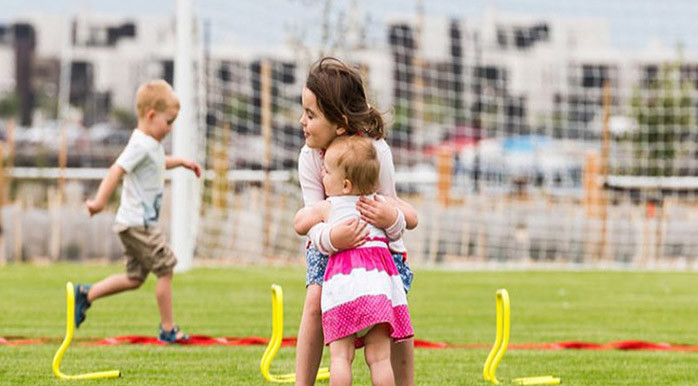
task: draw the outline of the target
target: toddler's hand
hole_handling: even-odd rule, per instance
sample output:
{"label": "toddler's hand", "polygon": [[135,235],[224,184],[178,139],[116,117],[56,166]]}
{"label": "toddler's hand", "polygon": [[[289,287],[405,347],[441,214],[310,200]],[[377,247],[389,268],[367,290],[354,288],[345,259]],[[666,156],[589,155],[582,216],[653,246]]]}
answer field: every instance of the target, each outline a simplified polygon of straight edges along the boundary
{"label": "toddler's hand", "polygon": [[99,203],[96,201],[92,199],[87,199],[85,202],[89,215],[91,216],[103,210],[104,206],[104,205]]}
{"label": "toddler's hand", "polygon": [[393,225],[397,219],[396,205],[392,201],[390,202],[383,196],[376,194],[373,200],[362,196],[356,205],[357,210],[361,213],[362,219],[367,222],[378,228],[385,229]]}
{"label": "toddler's hand", "polygon": [[364,244],[369,234],[368,230],[366,230],[366,223],[354,217],[332,227],[330,234],[330,239],[334,247],[339,251],[355,248]]}
{"label": "toddler's hand", "polygon": [[184,167],[194,172],[198,179],[199,176],[200,178],[201,172],[201,168],[196,162],[188,160],[183,163]]}

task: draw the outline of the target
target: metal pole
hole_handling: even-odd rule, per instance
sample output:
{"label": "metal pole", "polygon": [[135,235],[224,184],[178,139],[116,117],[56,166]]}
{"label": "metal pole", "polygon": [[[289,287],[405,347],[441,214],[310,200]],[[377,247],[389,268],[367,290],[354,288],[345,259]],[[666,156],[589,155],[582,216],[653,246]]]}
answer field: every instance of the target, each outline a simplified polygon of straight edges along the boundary
{"label": "metal pole", "polygon": [[272,254],[271,241],[272,210],[271,203],[271,186],[270,173],[272,165],[272,67],[268,59],[261,62],[260,76],[261,84],[261,129],[264,140],[264,144],[265,148],[263,162],[264,172],[263,195],[264,216],[263,219],[263,230],[262,228],[264,253],[267,258],[270,258]]}
{"label": "metal pole", "polygon": [[[602,93],[603,113],[603,126],[602,139],[601,162],[601,172],[604,185],[608,179],[609,173],[610,132],[609,124],[611,105],[611,91],[609,82],[605,81],[603,87]],[[601,217],[602,228],[601,233],[601,240],[600,244],[599,257],[602,261],[606,261],[609,256],[607,249],[608,239],[608,207],[607,190],[603,185],[599,190],[600,195]]]}
{"label": "metal pole", "polygon": [[[180,109],[173,133],[172,152],[174,156],[196,159],[196,123],[194,109],[193,65],[192,44],[193,38],[192,7],[191,0],[176,0],[176,21],[177,45],[175,58],[174,79],[174,88],[180,100]],[[196,237],[195,220],[198,196],[196,192],[197,188],[195,176],[189,171],[183,168],[178,168],[173,171],[172,185],[171,226],[171,245],[178,260],[176,271],[180,272],[189,270],[192,266],[193,260],[194,245]]]}

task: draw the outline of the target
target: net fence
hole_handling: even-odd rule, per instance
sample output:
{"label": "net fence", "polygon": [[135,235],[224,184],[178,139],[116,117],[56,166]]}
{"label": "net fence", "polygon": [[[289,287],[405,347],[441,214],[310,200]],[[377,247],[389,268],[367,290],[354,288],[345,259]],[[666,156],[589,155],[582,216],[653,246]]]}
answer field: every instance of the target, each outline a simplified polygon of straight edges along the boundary
{"label": "net fence", "polygon": [[[674,2],[667,11],[651,1],[569,2],[508,2],[495,8],[451,2],[342,2],[330,0],[248,4],[232,12],[224,12],[227,2],[203,1],[196,4],[202,20],[205,77],[206,167],[214,172],[205,184],[198,256],[253,261],[261,259],[301,260],[305,245],[292,229],[293,214],[302,204],[297,173],[297,157],[302,144],[300,96],[310,64],[322,55],[335,55],[362,71],[370,98],[390,122],[388,137],[396,166],[398,195],[414,205],[421,219],[418,228],[404,235],[412,262],[418,263],[529,263],[533,262],[686,266],[692,264],[698,251],[698,209],[697,126],[698,48],[689,35],[693,27],[682,16],[698,10],[698,5],[688,1]],[[277,6],[281,9],[268,16],[259,10]]]}
{"label": "net fence", "polygon": [[[338,57],[361,71],[370,103],[384,114],[395,167],[397,195],[416,207],[420,225],[404,235],[412,265],[527,266],[533,264],[691,268],[698,255],[698,127],[698,24],[691,19],[698,11],[698,2],[684,0],[663,3],[651,0],[551,0],[475,1],[264,0],[248,2],[193,0],[193,95],[198,161],[205,167],[196,232],[196,258],[239,263],[263,262],[302,263],[306,242],[292,230],[293,214],[303,206],[296,162],[304,141],[300,124],[301,94],[310,65],[325,54]],[[0,140],[4,141],[6,199],[1,217],[5,255],[75,259],[122,255],[117,238],[109,230],[119,198],[115,195],[107,211],[91,219],[81,209],[82,200],[95,192],[99,179],[124,146],[134,122],[130,112],[137,84],[157,76],[173,81],[176,51],[175,1],[159,8],[147,17],[99,17],[83,9],[67,16],[68,22],[36,14],[0,27],[0,65],[11,62],[17,77],[0,76],[0,92],[16,83],[18,104],[30,99],[32,87],[42,116],[55,115],[60,79],[69,71],[68,115],[82,116],[83,125],[67,125],[64,141],[58,126],[18,127],[13,134],[3,117],[14,101],[0,94]],[[170,229],[172,191],[165,193],[161,223],[167,235]],[[103,126],[110,116],[121,117],[127,129],[116,132]],[[69,170],[55,168],[62,160]]]}

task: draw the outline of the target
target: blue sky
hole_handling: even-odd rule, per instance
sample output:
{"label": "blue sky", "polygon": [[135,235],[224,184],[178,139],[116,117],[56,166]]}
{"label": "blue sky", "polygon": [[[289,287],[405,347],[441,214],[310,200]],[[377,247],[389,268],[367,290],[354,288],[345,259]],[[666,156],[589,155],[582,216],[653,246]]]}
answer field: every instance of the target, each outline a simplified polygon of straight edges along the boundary
{"label": "blue sky", "polygon": [[[503,13],[550,16],[605,18],[609,20],[612,44],[624,48],[644,48],[651,37],[656,37],[671,48],[681,41],[687,50],[698,51],[698,1],[693,0],[423,0],[425,13],[429,15],[468,19],[480,16],[490,6]],[[192,0],[193,6],[199,16],[210,21],[215,39],[223,39],[230,35],[240,42],[265,44],[282,42],[290,30],[298,28],[319,32],[318,20],[325,0]],[[1,20],[34,13],[72,13],[88,11],[101,14],[136,15],[136,13],[154,15],[172,15],[175,11],[175,0],[120,0],[116,1],[84,0],[3,0]],[[414,12],[417,0],[332,0],[332,6],[335,11],[348,8],[350,4],[357,3],[362,13],[367,13],[380,26],[388,16]],[[374,38],[383,38],[385,31],[380,30],[369,32],[377,34]]]}

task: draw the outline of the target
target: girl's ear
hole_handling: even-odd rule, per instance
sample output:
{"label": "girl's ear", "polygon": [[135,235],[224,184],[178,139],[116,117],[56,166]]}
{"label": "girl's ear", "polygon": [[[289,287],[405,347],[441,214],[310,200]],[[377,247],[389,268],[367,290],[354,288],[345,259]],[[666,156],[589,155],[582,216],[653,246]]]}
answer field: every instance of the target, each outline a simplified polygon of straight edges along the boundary
{"label": "girl's ear", "polygon": [[338,125],[336,131],[336,135],[338,136],[345,135],[347,132],[346,127],[348,127],[348,120],[346,116],[344,115],[342,115],[343,121],[344,121],[344,125]]}
{"label": "girl's ear", "polygon": [[344,179],[343,182],[343,186],[342,190],[343,194],[347,195],[351,193],[353,189],[353,184],[350,180],[346,179]]}

